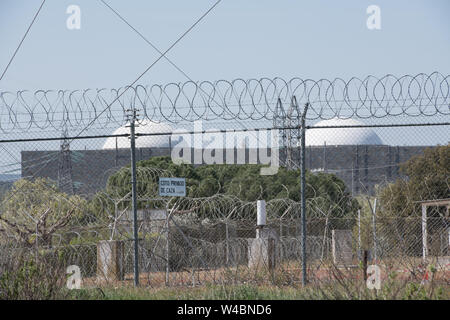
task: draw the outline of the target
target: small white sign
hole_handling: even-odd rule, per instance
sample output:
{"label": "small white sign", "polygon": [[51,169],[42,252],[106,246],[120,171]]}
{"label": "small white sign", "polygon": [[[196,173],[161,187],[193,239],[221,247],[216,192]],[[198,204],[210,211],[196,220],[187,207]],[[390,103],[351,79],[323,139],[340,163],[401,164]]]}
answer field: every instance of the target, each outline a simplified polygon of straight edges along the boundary
{"label": "small white sign", "polygon": [[186,196],[186,185],[185,178],[164,178],[160,177],[159,180],[159,195],[162,196],[179,196],[183,197]]}

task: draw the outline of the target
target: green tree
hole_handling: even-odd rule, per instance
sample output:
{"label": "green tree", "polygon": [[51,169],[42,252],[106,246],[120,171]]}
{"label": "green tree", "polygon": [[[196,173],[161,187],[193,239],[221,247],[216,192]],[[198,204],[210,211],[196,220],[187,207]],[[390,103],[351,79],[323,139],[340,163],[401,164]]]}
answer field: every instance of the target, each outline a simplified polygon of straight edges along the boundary
{"label": "green tree", "polygon": [[[422,155],[413,158],[401,165],[400,169],[407,179],[400,179],[378,190],[377,195],[380,200],[381,207],[377,214],[377,227],[381,236],[393,243],[403,253],[420,255],[422,247],[422,226],[420,201],[449,198],[450,194],[449,182],[450,176],[450,145],[427,148]],[[433,219],[428,221],[428,233],[433,234],[445,234],[449,226],[448,216],[446,217],[446,208],[432,207],[427,211],[427,217]]]}
{"label": "green tree", "polygon": [[420,205],[417,201],[448,198],[450,197],[450,145],[424,149],[424,154],[413,158],[401,165],[400,169],[403,174],[407,176],[407,179],[398,179],[394,182],[379,190],[378,195],[381,201],[384,213],[391,216],[401,216],[405,217],[410,216],[420,211]]}
{"label": "green tree", "polygon": [[38,178],[32,181],[25,179],[21,179],[15,182],[11,189],[6,195],[0,206],[0,225],[5,233],[13,236],[24,245],[33,245],[38,237],[39,244],[51,247],[53,235],[68,226],[75,223],[80,223],[85,213],[87,201],[78,196],[70,196],[64,193],[59,192],[55,184],[50,180],[42,178]]}
{"label": "green tree", "polygon": [[[137,188],[139,197],[156,197],[158,190],[158,179],[160,175],[186,178],[187,188],[187,196],[195,198],[204,197],[209,197],[215,194],[226,194],[235,196],[243,201],[255,201],[262,198],[268,201],[275,199],[289,199],[300,202],[300,170],[287,170],[281,166],[277,174],[264,176],[260,175],[261,165],[213,165],[195,166],[187,164],[178,165],[173,163],[170,157],[155,157],[148,160],[137,162]],[[358,207],[357,202],[352,199],[343,181],[333,174],[318,173],[314,174],[307,172],[307,187],[306,194],[308,199],[315,199],[315,203],[327,212],[332,212],[333,217],[342,217],[348,214],[354,214]],[[131,176],[129,167],[124,167],[108,179],[106,193],[117,199],[123,197],[131,191]]]}

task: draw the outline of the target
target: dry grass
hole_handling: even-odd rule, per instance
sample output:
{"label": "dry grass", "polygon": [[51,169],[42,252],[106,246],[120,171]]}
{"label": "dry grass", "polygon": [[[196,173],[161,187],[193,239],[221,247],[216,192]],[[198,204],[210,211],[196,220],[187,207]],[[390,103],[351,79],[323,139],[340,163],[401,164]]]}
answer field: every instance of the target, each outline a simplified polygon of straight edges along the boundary
{"label": "dry grass", "polygon": [[[279,266],[271,272],[263,268],[251,269],[246,266],[240,266],[231,268],[220,268],[212,270],[201,270],[170,272],[167,280],[165,272],[141,272],[139,281],[141,285],[153,288],[160,288],[169,286],[178,287],[190,287],[220,284],[234,285],[245,284],[276,286],[296,286],[301,284],[301,276],[302,270],[299,262],[286,262]],[[403,282],[420,282],[424,279],[448,286],[450,277],[450,267],[439,265],[433,269],[422,267],[418,261],[410,261],[406,264],[394,261],[384,261],[380,265],[382,282],[394,278]],[[319,284],[323,283],[328,284],[340,280],[350,280],[363,282],[363,271],[360,266],[342,267],[337,267],[330,263],[308,265],[308,278],[311,283]],[[83,278],[83,286],[86,288],[102,286],[125,287],[132,286],[134,282],[133,274],[126,274],[123,281],[94,278]]]}

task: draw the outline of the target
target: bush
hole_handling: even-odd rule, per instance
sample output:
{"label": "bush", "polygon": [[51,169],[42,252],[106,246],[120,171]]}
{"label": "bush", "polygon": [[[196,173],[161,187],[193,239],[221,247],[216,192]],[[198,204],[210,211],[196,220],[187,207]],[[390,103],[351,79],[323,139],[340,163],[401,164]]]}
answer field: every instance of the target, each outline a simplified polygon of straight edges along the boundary
{"label": "bush", "polygon": [[23,252],[18,255],[16,253],[9,255],[9,259],[5,259],[0,268],[0,300],[38,300],[61,299],[65,299],[68,291],[64,289],[66,280],[64,266],[60,263],[55,263],[55,259],[50,259],[50,261],[46,261],[46,254],[40,254],[37,258],[28,252]]}

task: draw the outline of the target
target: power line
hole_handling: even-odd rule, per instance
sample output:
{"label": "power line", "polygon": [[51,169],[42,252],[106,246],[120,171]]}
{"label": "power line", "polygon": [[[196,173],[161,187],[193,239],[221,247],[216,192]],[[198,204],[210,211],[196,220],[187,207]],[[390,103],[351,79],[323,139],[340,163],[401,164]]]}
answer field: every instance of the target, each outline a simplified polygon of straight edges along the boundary
{"label": "power line", "polygon": [[118,17],[134,31],[146,42],[156,51],[162,56],[175,68],[187,78],[192,81],[193,81],[185,72],[172,61],[160,50],[151,42],[140,32],[134,27],[113,8],[107,3],[103,0],[99,0],[106,6]]}
{"label": "power line", "polygon": [[43,0],[39,8],[33,18],[33,19],[30,24],[23,37],[11,58],[5,69],[2,74],[0,78],[0,82],[2,80],[12,62],[16,55],[22,44],[29,32],[36,19],[42,8],[46,0]]}
{"label": "power line", "polygon": [[126,87],[124,91],[117,96],[112,102],[108,104],[106,108],[102,111],[84,128],[79,132],[77,136],[88,129],[95,121],[101,115],[116,101],[138,81],[160,60],[174,47],[204,18],[223,0],[219,0],[211,7],[198,19],[174,42],[173,42],[171,46],[167,49],[148,67],[128,86]]}

